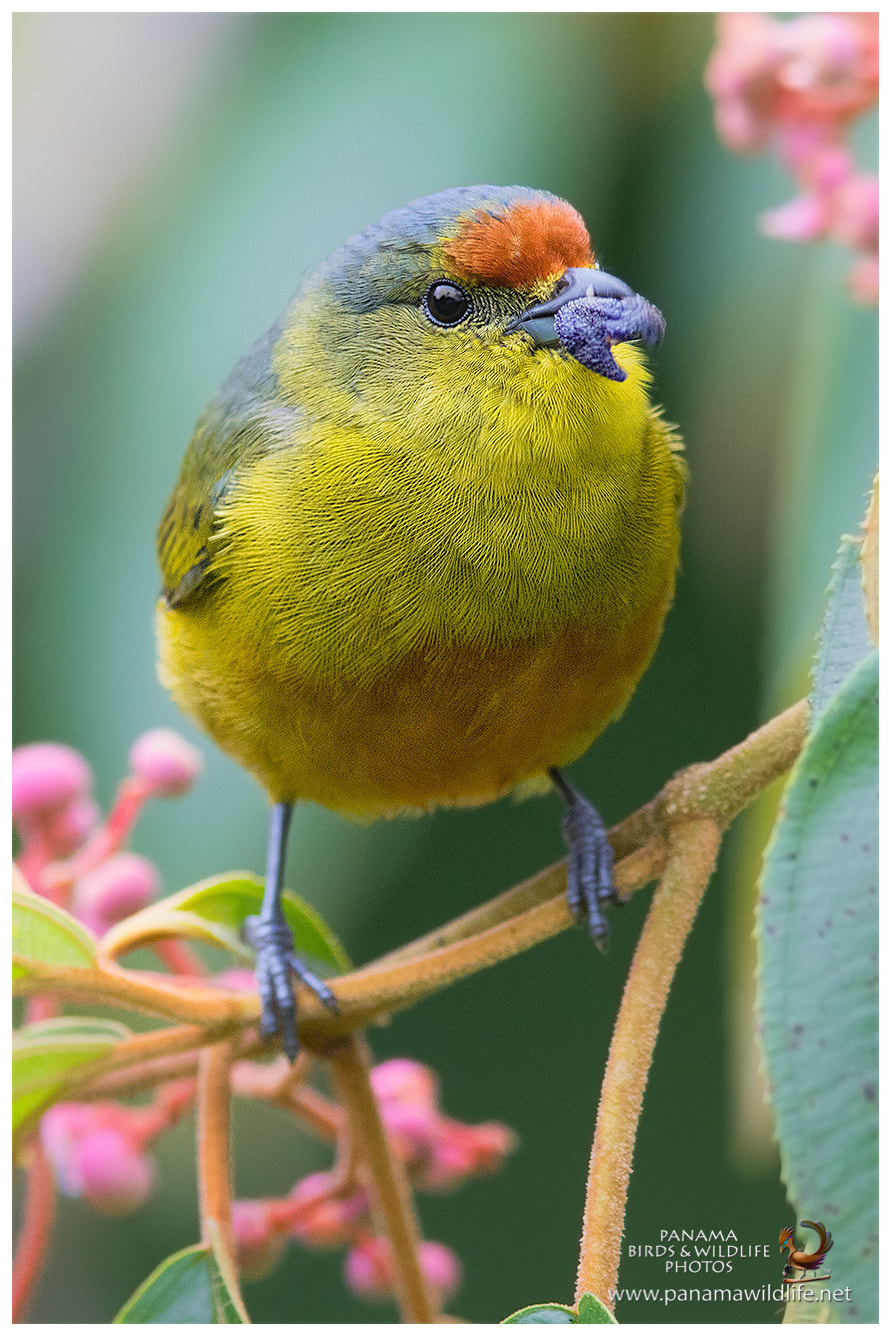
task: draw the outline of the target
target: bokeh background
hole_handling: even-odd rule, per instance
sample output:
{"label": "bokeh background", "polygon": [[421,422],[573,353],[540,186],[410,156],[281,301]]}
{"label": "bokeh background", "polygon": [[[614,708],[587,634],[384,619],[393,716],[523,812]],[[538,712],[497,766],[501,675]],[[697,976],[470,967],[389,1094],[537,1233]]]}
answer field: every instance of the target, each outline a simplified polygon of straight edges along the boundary
{"label": "bokeh background", "polygon": [[[572,771],[611,821],[648,799],[677,767],[715,755],[801,692],[838,534],[857,530],[876,458],[876,318],[845,296],[846,255],[831,246],[809,249],[761,238],[755,216],[794,193],[772,159],[735,159],[718,144],[701,75],[714,38],[712,14],[627,13],[28,14],[15,17],[14,741],[59,740],[83,751],[95,768],[99,798],[110,801],[132,740],[149,727],[172,725],[203,746],[207,772],[187,800],[153,807],[139,824],[134,847],[159,863],[167,892],[228,868],[261,868],[266,809],[255,784],[182,721],[153,676],[152,610],[158,587],[153,534],[196,416],[243,350],[269,325],[308,271],[347,236],[406,200],[461,183],[533,184],[568,198],[586,217],[602,262],[664,310],[669,333],[654,359],[657,396],[685,436],[692,475],[679,592],[657,659],[624,717]],[[467,1275],[452,1310],[480,1324],[537,1300],[571,1301],[589,1142],[610,1030],[647,895],[614,918],[614,948],[605,960],[573,932],[432,999],[370,1035],[377,1056],[412,1055],[439,1070],[446,1110],[467,1121],[502,1119],[518,1130],[521,1146],[500,1176],[419,1204],[425,1232],[459,1250]],[[751,1042],[752,904],[765,816],[733,831],[676,980],[644,1108],[625,1241],[655,1245],[664,1229],[734,1229],[741,1242],[772,1245],[793,1216],[781,1188]],[[527,876],[562,853],[556,798],[358,829],[319,809],[297,813],[287,880],[331,921],[356,961],[366,961]],[[106,1322],[161,1258],[197,1239],[190,1124],[165,1138],[159,1191],[135,1217],[112,1222],[66,1200],[31,1322]],[[394,1310],[361,1306],[340,1283],[341,1257],[292,1251],[272,1278],[245,1288],[255,1322],[393,1321]],[[241,1197],[283,1193],[327,1154],[275,1113],[236,1109],[236,1186]],[[623,1304],[626,1321],[778,1321],[778,1306]],[[657,1263],[628,1257],[624,1285],[666,1284]],[[742,1284],[778,1283],[780,1254],[736,1272]],[[877,133],[869,122],[857,132],[867,167]]]}

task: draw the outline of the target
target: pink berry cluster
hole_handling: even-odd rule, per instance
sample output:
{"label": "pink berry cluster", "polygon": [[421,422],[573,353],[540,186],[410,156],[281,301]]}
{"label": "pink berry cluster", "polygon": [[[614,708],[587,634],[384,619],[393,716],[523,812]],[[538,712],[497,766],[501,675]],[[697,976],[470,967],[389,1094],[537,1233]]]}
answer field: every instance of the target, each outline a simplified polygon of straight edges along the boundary
{"label": "pink berry cluster", "polygon": [[768,236],[801,241],[831,239],[851,247],[859,256],[848,277],[854,297],[865,304],[878,300],[878,177],[860,171],[847,141],[854,119],[877,105],[879,68],[878,44],[879,12],[822,12],[782,21],[758,12],[725,12],[718,16],[718,40],[706,71],[706,86],[715,100],[716,127],[724,143],[735,152],[761,152],[773,141],[783,165],[791,172],[800,193],[790,202],[761,216],[761,228]]}
{"label": "pink berry cluster", "polygon": [[[277,1265],[289,1237],[311,1249],[348,1248],[344,1265],[345,1282],[356,1295],[369,1300],[385,1299],[393,1294],[393,1268],[388,1241],[374,1235],[368,1194],[364,1186],[336,1170],[315,1173],[299,1181],[284,1200],[240,1201],[233,1204],[233,1224],[242,1272],[253,1279],[266,1274]],[[371,1073],[373,1087],[394,1152],[406,1163],[412,1183],[420,1189],[444,1191],[456,1188],[469,1177],[497,1171],[516,1142],[509,1128],[497,1123],[468,1125],[446,1117],[439,1109],[437,1080],[430,1069],[409,1059],[391,1059],[376,1066]],[[418,1259],[428,1282],[442,1300],[452,1294],[461,1282],[461,1264],[453,1252],[442,1243],[422,1242]]]}
{"label": "pink berry cluster", "polygon": [[130,751],[130,775],[121,783],[114,806],[104,821],[92,795],[93,775],[82,755],[59,743],[38,743],[20,747],[12,753],[11,776],[12,815],[20,840],[19,867],[33,890],[68,909],[97,936],[149,903],[159,892],[159,877],[151,862],[123,848],[144,803],[151,798],[180,796],[189,790],[202,767],[199,753],[177,734],[160,728],[139,737]]}

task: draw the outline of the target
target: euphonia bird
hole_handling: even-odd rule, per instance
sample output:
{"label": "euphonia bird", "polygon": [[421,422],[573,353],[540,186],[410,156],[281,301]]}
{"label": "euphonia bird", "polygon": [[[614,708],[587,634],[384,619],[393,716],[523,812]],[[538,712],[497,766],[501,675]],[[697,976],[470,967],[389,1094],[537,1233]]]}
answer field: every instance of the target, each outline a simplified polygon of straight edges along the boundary
{"label": "euphonia bird", "polygon": [[675,584],[684,475],[679,438],[648,399],[649,378],[638,342],[656,343],[664,327],[659,311],[598,265],[581,215],[545,190],[485,185],[445,190],[392,212],[336,249],[240,362],[198,422],[158,533],[164,588],[157,615],[161,677],[183,709],[260,782],[272,805],[263,908],[245,927],[256,954],[263,1034],[281,1033],[286,1053],[297,1053],[294,974],[334,1007],[333,995],[298,959],[279,905],[287,831],[293,804],[308,800],[360,820],[492,801],[512,790],[557,787],[565,801],[569,901],[600,943],[607,933],[602,905],[612,894],[612,852],[596,809],[559,774],[622,711],[655,649]]}

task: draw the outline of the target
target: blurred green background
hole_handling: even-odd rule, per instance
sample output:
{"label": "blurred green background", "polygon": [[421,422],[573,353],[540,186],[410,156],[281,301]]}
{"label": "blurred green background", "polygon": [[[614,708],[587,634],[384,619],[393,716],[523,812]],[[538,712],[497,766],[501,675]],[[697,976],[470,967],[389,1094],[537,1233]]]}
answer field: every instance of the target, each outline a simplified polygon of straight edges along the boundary
{"label": "blurred green background", "polygon": [[[261,868],[266,812],[259,790],[182,719],[155,680],[153,664],[154,532],[196,417],[247,345],[271,323],[306,273],[348,235],[409,199],[461,183],[529,184],[568,198],[586,217],[601,261],[664,310],[669,333],[653,360],[657,398],[683,430],[692,474],[679,591],[657,659],[624,717],[572,771],[611,822],[647,799],[677,767],[713,756],[806,689],[806,667],[838,534],[857,529],[876,456],[876,318],[844,295],[845,253],[761,239],[756,214],[792,196],[792,185],[770,158],[741,161],[717,144],[701,75],[713,40],[713,15],[688,13],[344,14],[34,14],[15,17],[14,741],[59,740],[83,751],[95,767],[99,799],[110,802],[133,738],[150,727],[172,725],[202,745],[207,771],[193,795],[145,814],[134,847],[159,863],[167,892],[227,868]],[[614,948],[604,960],[575,932],[454,988],[370,1034],[377,1056],[410,1055],[439,1070],[447,1112],[469,1121],[500,1119],[518,1129],[521,1147],[498,1177],[419,1204],[425,1233],[458,1249],[467,1275],[451,1310],[477,1323],[496,1321],[524,1303],[572,1297],[589,1142],[610,1031],[647,897],[614,916]],[[657,1244],[662,1229],[734,1229],[742,1242],[772,1245],[793,1216],[785,1200],[753,1075],[749,1002],[751,907],[757,864],[741,831],[733,832],[683,961],[657,1052],[637,1147],[626,1243]],[[511,885],[561,854],[558,801],[547,799],[358,829],[318,809],[297,813],[287,880],[327,916],[360,963]],[[159,1259],[197,1238],[189,1125],[164,1140],[160,1190],[137,1216],[111,1222],[67,1200],[30,1322],[106,1322]],[[255,1322],[393,1321],[394,1310],[362,1306],[343,1290],[339,1255],[292,1251],[272,1278],[245,1288]],[[282,1193],[327,1156],[277,1114],[238,1106],[235,1179],[240,1196]],[[623,1305],[621,1321],[778,1321],[778,1305]],[[740,1284],[778,1283],[780,1253],[737,1271]],[[623,1285],[666,1284],[655,1261],[627,1259]],[[863,155],[874,153],[875,126],[860,129]]]}

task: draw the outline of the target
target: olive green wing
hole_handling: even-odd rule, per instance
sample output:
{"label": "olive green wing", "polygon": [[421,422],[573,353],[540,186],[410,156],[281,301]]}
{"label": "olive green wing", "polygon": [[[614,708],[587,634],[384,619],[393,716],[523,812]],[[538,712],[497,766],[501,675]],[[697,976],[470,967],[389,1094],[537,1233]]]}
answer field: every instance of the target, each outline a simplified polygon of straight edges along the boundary
{"label": "olive green wing", "polygon": [[299,411],[280,402],[277,380],[271,368],[271,353],[282,327],[277,323],[244,357],[198,422],[185,456],[180,475],[158,528],[157,546],[163,579],[163,593],[169,607],[179,607],[207,593],[221,577],[214,564],[218,548],[220,505],[241,473],[258,457],[293,444],[300,417]]}

